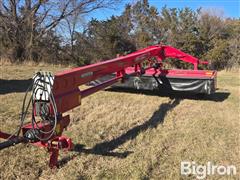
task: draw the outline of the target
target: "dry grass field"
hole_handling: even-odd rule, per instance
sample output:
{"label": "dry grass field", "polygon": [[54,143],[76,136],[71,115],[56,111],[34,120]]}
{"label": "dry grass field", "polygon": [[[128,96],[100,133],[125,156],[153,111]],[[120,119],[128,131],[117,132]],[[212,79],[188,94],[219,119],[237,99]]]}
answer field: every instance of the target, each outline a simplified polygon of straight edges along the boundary
{"label": "dry grass field", "polygon": [[[29,145],[22,144],[0,151],[0,179],[94,179],[195,179],[194,175],[188,177],[180,175],[180,162],[185,160],[205,164],[209,161],[215,164],[228,165],[235,165],[237,169],[237,176],[208,176],[207,179],[240,179],[240,173],[240,82],[239,71],[231,72],[222,71],[218,73],[218,91],[213,95],[200,98],[192,96],[172,95],[162,95],[151,93],[144,93],[120,92],[109,90],[96,93],[82,100],[82,106],[69,112],[72,121],[65,135],[71,137],[76,145],[74,152],[61,152],[59,169],[51,170],[47,166],[49,155],[45,150]],[[19,123],[19,115],[24,93],[34,72],[41,69],[56,72],[67,67],[41,66],[5,65],[1,67],[0,88],[0,130],[9,132],[13,132]]]}

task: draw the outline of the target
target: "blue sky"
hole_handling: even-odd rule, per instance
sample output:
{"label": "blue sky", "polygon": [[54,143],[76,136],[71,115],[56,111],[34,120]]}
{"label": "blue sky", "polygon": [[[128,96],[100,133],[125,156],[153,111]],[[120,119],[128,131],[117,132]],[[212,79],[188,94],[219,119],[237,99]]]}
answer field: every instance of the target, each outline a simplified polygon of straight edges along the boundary
{"label": "blue sky", "polygon": [[[240,0],[149,0],[150,5],[157,7],[159,11],[165,5],[170,8],[180,8],[189,7],[194,10],[198,9],[200,7],[210,10],[217,9],[223,16],[224,17],[228,17],[239,18],[240,16]],[[138,0],[124,0],[123,3],[119,4],[117,8],[115,8],[115,10],[111,9],[107,9],[101,10],[96,11],[87,16],[87,19],[96,18],[100,20],[103,20],[108,18],[112,15],[119,15],[123,12],[125,5],[125,4],[129,3],[131,4],[137,1]]]}

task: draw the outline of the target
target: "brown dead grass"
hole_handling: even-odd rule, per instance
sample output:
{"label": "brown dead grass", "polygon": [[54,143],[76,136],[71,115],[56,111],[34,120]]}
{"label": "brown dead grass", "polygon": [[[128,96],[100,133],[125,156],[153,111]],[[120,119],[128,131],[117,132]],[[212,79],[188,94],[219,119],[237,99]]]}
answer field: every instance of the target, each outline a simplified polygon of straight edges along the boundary
{"label": "brown dead grass", "polygon": [[[180,162],[186,160],[204,164],[209,161],[218,164],[226,165],[231,164],[237,166],[238,176],[230,177],[211,176],[207,179],[224,179],[229,178],[238,179],[240,168],[240,133],[239,111],[240,83],[239,72],[227,72],[223,71],[218,74],[218,85],[219,89],[215,95],[204,99],[197,99],[151,95],[109,91],[102,91],[84,99],[81,106],[69,112],[72,122],[65,134],[72,138],[77,145],[76,152],[61,153],[60,161],[62,166],[56,170],[50,170],[47,165],[48,155],[46,151],[29,145],[19,145],[0,151],[0,179],[115,179],[187,179],[180,174]],[[51,66],[3,65],[1,69],[1,81],[5,83],[0,85],[0,130],[11,132],[17,127],[25,85],[36,70],[50,70],[54,72],[65,69],[65,67]],[[193,175],[186,178],[194,179]]]}

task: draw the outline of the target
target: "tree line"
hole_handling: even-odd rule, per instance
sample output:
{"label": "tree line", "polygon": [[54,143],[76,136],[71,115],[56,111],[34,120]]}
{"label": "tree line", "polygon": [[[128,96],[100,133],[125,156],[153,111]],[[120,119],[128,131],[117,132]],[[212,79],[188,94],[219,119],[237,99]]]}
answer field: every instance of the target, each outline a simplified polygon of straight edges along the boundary
{"label": "tree line", "polygon": [[[209,61],[213,69],[220,69],[236,67],[240,65],[240,19],[224,18],[200,8],[195,11],[187,7],[182,9],[164,7],[159,10],[156,7],[149,5],[148,0],[140,0],[133,4],[126,4],[124,10],[120,16],[112,16],[106,20],[91,19],[88,23],[83,26],[82,17],[86,14],[100,8],[106,8],[113,4],[118,2],[118,0],[64,0],[58,1],[38,0],[10,0],[6,1],[2,0],[0,6],[0,57],[9,59],[13,62],[26,61],[30,60],[38,62],[61,63],[76,64],[80,66],[113,58],[117,55],[124,55],[145,47],[156,44],[165,44],[170,45],[201,59]],[[173,59],[165,61],[171,66],[179,68],[187,68],[187,66],[179,61]]]}

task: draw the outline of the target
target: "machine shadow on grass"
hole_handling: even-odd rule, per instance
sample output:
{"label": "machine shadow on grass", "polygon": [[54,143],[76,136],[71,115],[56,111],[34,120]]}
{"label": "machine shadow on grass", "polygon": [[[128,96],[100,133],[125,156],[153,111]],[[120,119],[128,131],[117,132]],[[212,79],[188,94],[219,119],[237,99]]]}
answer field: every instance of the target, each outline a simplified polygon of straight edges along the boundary
{"label": "machine shadow on grass", "polygon": [[117,88],[113,87],[105,90],[106,91],[122,93],[123,93],[142,94],[152,96],[168,97],[173,98],[187,99],[194,100],[202,100],[218,102],[222,102],[228,98],[230,94],[230,92],[218,92],[219,88],[215,93],[209,95],[205,94],[197,94],[186,92],[175,91],[171,90],[161,89],[152,91],[148,90],[140,90],[124,88]]}
{"label": "machine shadow on grass", "polygon": [[31,77],[30,79],[12,80],[10,80],[0,79],[0,95],[2,95],[10,93],[21,92],[25,92],[28,88],[30,85],[32,81]]}
{"label": "machine shadow on grass", "polygon": [[[170,99],[169,103],[164,103],[160,105],[158,110],[154,112],[151,118],[142,124],[134,127],[129,130],[123,134],[109,141],[105,141],[97,144],[91,148],[87,148],[82,144],[75,144],[73,151],[79,153],[92,154],[106,156],[110,156],[120,158],[124,158],[133,152],[129,151],[121,152],[112,152],[117,148],[128,141],[133,139],[137,137],[140,133],[145,131],[150,128],[156,128],[158,125],[163,123],[166,115],[168,111],[170,111],[176,107],[183,99],[200,100],[212,101],[217,102],[222,102],[227,99],[230,94],[229,92],[215,92],[214,94],[208,95],[189,94],[189,93],[169,91],[170,92],[160,91],[131,90],[122,88],[110,88],[105,91],[128,93],[143,94],[151,96],[169,97]],[[67,157],[61,160],[60,161],[60,166],[62,166],[70,160],[79,154],[76,154],[72,157]]]}
{"label": "machine shadow on grass", "polygon": [[[75,152],[82,153],[99,155],[106,156],[111,156],[119,158],[124,158],[126,157],[133,152],[129,151],[123,152],[114,152],[112,151],[128,141],[134,139],[141,133],[151,128],[156,128],[158,125],[163,123],[166,115],[168,111],[170,111],[174,108],[179,104],[180,104],[181,99],[180,98],[174,99],[170,99],[169,102],[161,104],[158,110],[154,112],[151,118],[142,124],[134,127],[130,129],[126,132],[115,138],[109,141],[105,141],[97,144],[93,147],[88,149],[88,148],[83,147],[85,146],[81,144],[75,144],[75,146],[73,150]],[[68,157],[63,159],[59,162],[60,166],[62,166],[74,157]]]}

